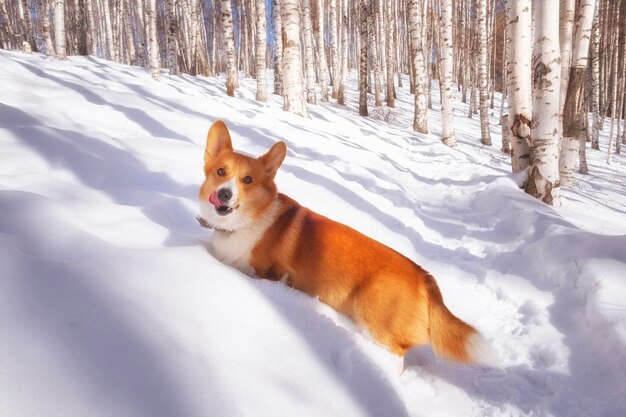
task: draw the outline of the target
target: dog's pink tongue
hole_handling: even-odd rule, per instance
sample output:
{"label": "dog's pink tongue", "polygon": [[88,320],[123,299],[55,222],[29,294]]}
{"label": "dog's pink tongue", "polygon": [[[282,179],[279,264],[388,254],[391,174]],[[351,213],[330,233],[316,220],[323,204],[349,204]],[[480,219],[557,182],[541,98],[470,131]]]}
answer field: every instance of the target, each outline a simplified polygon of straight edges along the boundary
{"label": "dog's pink tongue", "polygon": [[208,201],[216,207],[218,207],[222,206],[222,204],[219,199],[217,195],[217,191],[214,191],[211,195]]}

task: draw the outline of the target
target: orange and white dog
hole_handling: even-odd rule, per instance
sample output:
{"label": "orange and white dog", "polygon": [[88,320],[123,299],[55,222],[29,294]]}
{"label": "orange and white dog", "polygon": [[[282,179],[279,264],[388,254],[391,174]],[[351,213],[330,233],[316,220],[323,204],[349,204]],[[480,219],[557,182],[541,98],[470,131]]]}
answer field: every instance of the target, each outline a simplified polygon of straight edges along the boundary
{"label": "orange and white dog", "polygon": [[233,151],[229,130],[222,121],[216,121],[208,132],[204,161],[205,180],[199,191],[201,225],[214,229],[213,247],[216,257],[250,275],[271,280],[281,280],[294,288],[316,297],[365,328],[380,343],[401,357],[413,346],[430,343],[437,354],[459,362],[482,362],[481,347],[486,346],[478,331],[452,314],[444,304],[439,288],[431,275],[403,255],[347,226],[329,219],[302,206],[290,198],[277,192],[274,178],[286,155],[286,145],[282,142],[275,143],[267,153],[256,159]]}

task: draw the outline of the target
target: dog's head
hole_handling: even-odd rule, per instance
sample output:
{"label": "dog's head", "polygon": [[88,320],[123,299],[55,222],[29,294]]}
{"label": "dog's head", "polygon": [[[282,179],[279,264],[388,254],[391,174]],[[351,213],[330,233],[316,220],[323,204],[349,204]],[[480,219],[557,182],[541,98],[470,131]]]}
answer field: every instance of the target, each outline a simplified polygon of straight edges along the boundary
{"label": "dog's head", "polygon": [[204,165],[205,179],[199,191],[201,217],[210,225],[217,229],[232,231],[248,227],[256,220],[265,213],[275,200],[277,195],[277,191],[274,179],[277,171],[286,156],[286,146],[284,142],[276,142],[267,153],[256,159],[234,151],[228,129],[224,122],[217,120],[209,129],[204,157]]}

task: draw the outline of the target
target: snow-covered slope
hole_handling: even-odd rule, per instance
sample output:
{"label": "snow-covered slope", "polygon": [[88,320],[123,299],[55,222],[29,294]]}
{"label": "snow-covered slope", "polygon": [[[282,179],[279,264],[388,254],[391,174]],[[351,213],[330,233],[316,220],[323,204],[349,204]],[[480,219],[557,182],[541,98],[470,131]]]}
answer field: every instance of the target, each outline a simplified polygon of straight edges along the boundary
{"label": "snow-covered slope", "polygon": [[[221,80],[182,76],[153,81],[145,70],[82,57],[60,62],[40,56],[0,51],[0,416],[126,417],[221,416],[518,416],[625,416],[626,410],[626,199],[623,157],[616,157],[614,166],[604,166],[605,153],[590,153],[592,176],[580,180],[557,212],[520,192],[499,149],[499,126],[493,123],[494,150],[478,145],[478,121],[465,119],[463,107],[456,114],[460,145],[452,150],[440,144],[437,113],[430,114],[431,135],[415,135],[410,131],[412,98],[402,89],[394,111],[373,110],[373,119],[359,118],[353,109],[334,105],[310,106],[310,121],[283,112],[278,96],[265,105],[254,102],[253,81],[244,79],[235,99],[226,97]],[[207,127],[218,118],[228,121],[237,149],[258,156],[277,140],[285,140],[290,150],[277,178],[279,189],[313,209],[350,225],[406,254],[434,274],[452,311],[481,330],[500,359],[501,369],[468,367],[436,359],[428,347],[414,350],[404,359],[405,371],[399,375],[397,358],[355,331],[351,323],[314,299],[276,283],[252,279],[215,260],[207,250],[212,233],[196,225],[196,192],[202,178],[202,155]],[[347,100],[356,102],[353,88]]]}

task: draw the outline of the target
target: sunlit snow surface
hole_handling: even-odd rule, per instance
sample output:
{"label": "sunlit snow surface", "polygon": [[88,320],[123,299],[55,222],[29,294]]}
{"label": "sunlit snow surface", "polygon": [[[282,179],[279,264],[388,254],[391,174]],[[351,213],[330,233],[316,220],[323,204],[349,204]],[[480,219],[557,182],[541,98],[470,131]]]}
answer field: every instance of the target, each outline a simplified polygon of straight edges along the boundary
{"label": "sunlit snow surface", "polygon": [[[223,79],[165,75],[154,82],[146,70],[80,56],[63,63],[43,56],[0,51],[0,415],[84,417],[341,416],[582,416],[623,417],[626,413],[626,159],[616,155],[612,166],[605,165],[607,132],[602,132],[602,152],[588,150],[591,175],[580,177],[556,212],[519,191],[505,155],[500,153],[499,100],[492,116],[492,149],[479,145],[478,117],[466,119],[466,107],[458,100],[455,121],[459,145],[451,149],[439,144],[440,122],[436,110],[429,115],[430,135],[412,133],[412,102],[406,78],[393,110],[370,108],[373,118],[359,118],[356,111],[355,73],[350,79],[347,109],[333,103],[309,106],[310,120],[282,112],[282,100],[273,94],[268,105],[254,102],[254,80],[243,79],[234,99],[225,96]],[[207,249],[212,233],[198,226],[196,195],[202,176],[202,156],[207,129],[218,118],[228,122],[236,149],[254,156],[263,153],[277,140],[287,141],[289,152],[277,178],[279,189],[312,209],[347,224],[404,253],[436,276],[450,310],[483,332],[500,359],[501,369],[468,367],[436,359],[429,348],[415,349],[404,360],[405,371],[399,375],[397,358],[362,335],[350,322],[314,299],[277,283],[255,280],[217,262]],[[433,90],[434,108],[438,108],[438,90]]]}

